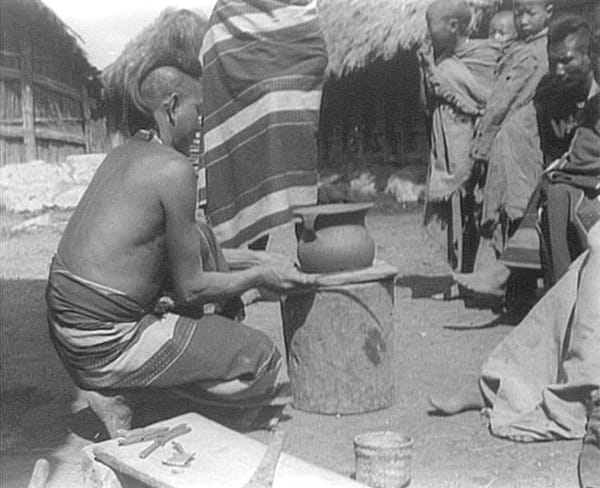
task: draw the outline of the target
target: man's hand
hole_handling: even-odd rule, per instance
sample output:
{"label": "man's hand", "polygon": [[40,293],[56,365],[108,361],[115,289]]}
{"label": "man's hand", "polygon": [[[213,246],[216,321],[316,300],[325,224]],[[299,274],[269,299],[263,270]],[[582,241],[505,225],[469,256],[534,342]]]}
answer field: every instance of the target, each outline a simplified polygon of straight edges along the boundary
{"label": "man's hand", "polygon": [[306,289],[316,286],[316,275],[307,274],[299,271],[292,265],[281,263],[277,265],[270,265],[262,266],[260,270],[260,283],[259,288],[263,288],[284,293],[296,290]]}

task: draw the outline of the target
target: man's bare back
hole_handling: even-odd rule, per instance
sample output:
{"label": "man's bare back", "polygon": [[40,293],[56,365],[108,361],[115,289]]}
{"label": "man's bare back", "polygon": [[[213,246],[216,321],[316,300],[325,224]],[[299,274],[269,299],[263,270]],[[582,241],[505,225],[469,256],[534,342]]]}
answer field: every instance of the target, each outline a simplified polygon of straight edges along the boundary
{"label": "man's bare back", "polygon": [[[167,275],[167,253],[165,239],[165,217],[158,189],[169,177],[169,168],[175,166],[189,172],[190,183],[194,178],[193,171],[185,157],[170,147],[161,144],[159,140],[150,133],[140,133],[120,147],[110,153],[100,166],[69,223],[59,245],[58,252],[66,266],[75,274],[100,284],[122,291],[143,304],[153,301],[163,289]],[[178,196],[187,198],[182,191]]]}

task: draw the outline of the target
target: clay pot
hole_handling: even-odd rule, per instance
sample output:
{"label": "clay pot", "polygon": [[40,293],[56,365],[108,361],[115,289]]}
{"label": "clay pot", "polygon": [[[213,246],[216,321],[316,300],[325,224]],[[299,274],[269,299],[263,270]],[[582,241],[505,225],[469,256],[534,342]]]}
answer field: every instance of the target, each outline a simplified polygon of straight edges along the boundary
{"label": "clay pot", "polygon": [[355,203],[351,204],[338,204],[320,205],[296,208],[294,212],[301,220],[296,226],[296,235],[298,239],[297,257],[302,271],[309,273],[320,273],[351,270],[371,266],[375,255],[375,244],[365,226],[365,216],[368,209],[372,207],[372,203]]}

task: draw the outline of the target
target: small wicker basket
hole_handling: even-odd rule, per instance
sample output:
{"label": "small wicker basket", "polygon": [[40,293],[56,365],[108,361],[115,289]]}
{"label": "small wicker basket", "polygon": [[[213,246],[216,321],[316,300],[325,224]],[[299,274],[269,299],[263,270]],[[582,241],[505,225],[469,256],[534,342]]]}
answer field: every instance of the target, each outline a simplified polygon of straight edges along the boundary
{"label": "small wicker basket", "polygon": [[395,432],[387,431],[376,431],[360,434],[354,438],[354,447],[356,466],[356,480],[373,488],[401,488],[407,486],[411,479],[411,466],[413,439]]}

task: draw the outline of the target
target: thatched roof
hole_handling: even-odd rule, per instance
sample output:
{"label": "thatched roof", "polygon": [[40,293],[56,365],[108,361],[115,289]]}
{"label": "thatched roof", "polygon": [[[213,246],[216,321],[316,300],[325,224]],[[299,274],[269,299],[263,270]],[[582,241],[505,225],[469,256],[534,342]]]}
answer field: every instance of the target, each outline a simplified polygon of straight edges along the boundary
{"label": "thatched roof", "polygon": [[95,76],[100,72],[89,61],[85,52],[81,47],[82,39],[77,33],[61,20],[55,12],[40,0],[2,0],[2,17],[7,16],[6,20],[14,23],[14,27],[18,29],[27,29],[34,30],[44,28],[51,29],[59,37],[63,39],[63,46],[67,46],[72,52],[61,52],[63,56],[71,55],[76,62],[76,66],[86,75]]}
{"label": "thatched roof", "polygon": [[[426,32],[425,12],[427,7],[433,0],[319,0],[319,15],[329,54],[328,73],[338,76],[359,68],[363,67],[375,58],[391,59],[399,49],[410,49],[425,38]],[[496,4],[500,0],[467,0],[476,9],[488,8]]]}
{"label": "thatched roof", "polygon": [[127,133],[131,128],[128,120],[132,110],[137,111],[140,116],[146,116],[139,92],[141,82],[150,71],[161,66],[174,66],[193,76],[200,76],[202,70],[199,60],[199,51],[208,26],[208,21],[202,13],[194,10],[166,8],[154,22],[129,41],[117,59],[103,71],[102,78],[105,91],[105,102],[110,112],[111,108],[121,110],[122,116],[117,125]]}

